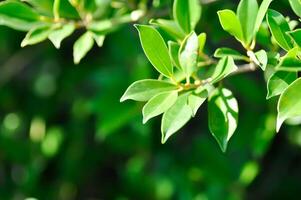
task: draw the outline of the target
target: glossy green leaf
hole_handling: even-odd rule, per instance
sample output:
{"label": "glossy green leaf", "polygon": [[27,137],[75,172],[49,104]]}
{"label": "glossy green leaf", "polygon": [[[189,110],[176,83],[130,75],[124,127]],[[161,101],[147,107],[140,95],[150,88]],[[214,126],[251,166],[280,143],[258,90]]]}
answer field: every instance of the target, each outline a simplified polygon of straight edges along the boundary
{"label": "glossy green leaf", "polygon": [[293,57],[285,57],[280,63],[278,67],[277,65],[277,70],[284,71],[290,71],[292,72],[297,71],[301,71],[301,60],[297,58]]}
{"label": "glossy green leaf", "polygon": [[257,52],[256,51],[255,56],[258,62],[260,67],[263,71],[265,70],[268,63],[268,57],[266,51],[262,50],[261,50]]}
{"label": "glossy green leaf", "polygon": [[245,45],[249,45],[254,36],[254,30],[257,16],[258,12],[258,5],[257,0],[241,0],[238,6],[237,13],[242,29],[244,41],[245,41]]}
{"label": "glossy green leaf", "polygon": [[248,57],[243,55],[239,52],[233,49],[229,48],[219,48],[215,51],[214,56],[217,58],[222,58],[226,56],[230,56],[235,60],[249,60],[249,58]]}
{"label": "glossy green leaf", "polygon": [[1,2],[0,3],[0,16],[1,20],[0,21],[0,25],[4,25],[10,27],[14,29],[23,31],[27,31],[35,27],[39,22],[40,17],[39,14],[26,4],[16,1],[3,1]]}
{"label": "glossy green leaf", "polygon": [[206,37],[207,39],[206,33],[202,33],[198,35],[199,45],[199,52],[203,52],[206,42]]}
{"label": "glossy green leaf", "polygon": [[301,17],[301,1],[299,0],[288,0],[294,12],[300,17]]}
{"label": "glossy green leaf", "polygon": [[85,32],[74,44],[73,49],[73,53],[74,63],[77,64],[81,61],[81,60],[92,48],[94,44],[93,36],[91,32]]}
{"label": "glossy green leaf", "polygon": [[274,10],[269,9],[267,13],[267,21],[271,32],[276,41],[280,47],[287,51],[291,49],[293,46],[290,37],[285,33],[290,31],[290,29],[289,25],[286,20],[282,14]]}
{"label": "glossy green leaf", "polygon": [[39,0],[21,0],[29,4],[34,7],[34,9],[38,11],[38,12],[43,14],[45,15],[52,16],[53,2],[53,0],[41,0],[43,1]]}
{"label": "glossy green leaf", "polygon": [[177,86],[168,82],[164,81],[157,80],[151,79],[147,79],[143,80],[137,81],[130,85],[120,100],[122,102],[126,100],[131,99],[137,101],[147,101],[156,95],[163,92],[168,91],[176,90]]}
{"label": "glossy green leaf", "polygon": [[160,93],[152,98],[147,102],[143,108],[142,112],[143,114],[143,123],[145,124],[148,120],[161,114],[168,110],[176,101],[178,96],[178,92],[176,91],[170,91],[166,92]]}
{"label": "glossy green leaf", "polygon": [[208,109],[208,114],[209,128],[212,134],[217,141],[222,151],[225,152],[227,148],[227,144],[234,133],[237,127],[238,119],[238,104],[231,91],[227,89],[223,88],[217,88],[212,94],[209,98]]}
{"label": "glossy green leaf", "polygon": [[194,71],[195,73],[197,66],[197,62],[199,46],[199,42],[198,37],[195,32],[192,32],[186,37],[182,44],[180,48],[179,55],[179,62],[182,69],[186,75],[187,78],[189,78]]}
{"label": "glossy green leaf", "polygon": [[93,32],[93,37],[98,47],[102,47],[106,36],[103,34],[101,34]]}
{"label": "glossy green leaf", "polygon": [[69,23],[64,25],[59,28],[52,31],[51,32],[48,37],[49,39],[54,45],[57,49],[59,49],[62,41],[69,36],[75,31],[75,25],[73,23]]}
{"label": "glossy green leaf", "polygon": [[173,10],[173,15],[175,20],[182,29],[187,33],[189,33],[194,30],[196,25],[200,19],[201,17],[201,10],[202,12],[201,6],[199,2],[199,0],[176,0],[174,1]]}
{"label": "glossy green leaf", "polygon": [[179,58],[178,53],[179,55],[180,45],[178,43],[171,41],[168,42],[169,54],[174,65],[179,69],[181,69],[181,64],[180,66]]}
{"label": "glossy green leaf", "polygon": [[297,79],[297,73],[295,72],[290,72],[278,71],[273,74],[272,74],[267,83],[267,88],[268,92],[267,95],[267,99],[282,94],[282,93],[291,83]]}
{"label": "glossy green leaf", "polygon": [[188,104],[188,94],[184,94],[180,96],[179,96],[177,100],[173,106],[166,111],[163,115],[161,125],[162,138],[161,142],[164,143],[166,142],[168,138],[184,126],[191,118],[192,114],[192,110],[190,106]]}
{"label": "glossy green leaf", "polygon": [[279,99],[278,103],[278,107],[277,128],[277,132],[280,130],[281,126],[286,119],[301,116],[301,78],[299,78],[293,82],[282,94]]}
{"label": "glossy green leaf", "polygon": [[221,25],[223,29],[233,36],[239,41],[243,43],[244,40],[243,35],[242,27],[240,22],[236,15],[233,11],[229,10],[225,9],[227,10],[222,10],[217,12],[218,14],[219,20]]}
{"label": "glossy green leaf", "polygon": [[263,0],[259,8],[258,13],[256,19],[254,31],[255,34],[255,36],[258,31],[261,25],[263,20],[270,5],[273,0]]}
{"label": "glossy green leaf", "polygon": [[167,33],[172,37],[175,39],[180,39],[180,40],[184,39],[185,35],[185,33],[183,31],[176,22],[172,20],[160,19],[152,19],[150,22],[150,24],[158,26],[160,28]]}
{"label": "glossy green leaf", "polygon": [[188,100],[188,104],[192,110],[192,116],[193,118],[196,114],[198,110],[201,106],[206,100],[208,98],[208,94],[207,90],[205,90],[199,94],[193,94],[193,93],[189,95]]}
{"label": "glossy green leaf", "polygon": [[232,57],[228,56],[226,57],[224,57],[221,59],[220,60],[216,66],[213,75],[211,76],[212,80],[212,83],[215,83],[223,79],[227,76],[233,72],[237,70],[237,66],[236,66]]}
{"label": "glossy green leaf", "polygon": [[154,28],[150,26],[144,25],[135,25],[135,26],[139,32],[139,34],[142,46],[145,53],[147,57],[152,64],[157,70],[159,72],[165,76],[167,77],[171,77],[173,73],[173,68],[169,54],[168,49],[162,37],[158,31]]}
{"label": "glossy green leaf", "polygon": [[35,28],[29,31],[21,43],[21,47],[24,47],[28,45],[31,45],[39,43],[47,39],[49,35],[51,32],[52,28],[48,26],[43,27]]}
{"label": "glossy green leaf", "polygon": [[291,36],[291,37],[293,40],[298,46],[299,47],[301,48],[301,29],[297,29],[295,30],[287,33]]}

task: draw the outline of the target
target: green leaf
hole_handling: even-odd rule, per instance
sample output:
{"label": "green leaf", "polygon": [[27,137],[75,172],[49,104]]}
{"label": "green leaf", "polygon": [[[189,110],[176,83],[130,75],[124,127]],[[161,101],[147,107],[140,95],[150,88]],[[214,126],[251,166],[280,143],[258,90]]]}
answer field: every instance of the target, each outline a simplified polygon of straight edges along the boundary
{"label": "green leaf", "polygon": [[283,15],[280,13],[274,10],[269,9],[267,13],[267,20],[270,30],[278,45],[282,48],[287,51],[291,49],[293,46],[290,37],[285,33],[290,31],[290,29],[289,25]]}
{"label": "green leaf", "polygon": [[291,37],[293,40],[298,46],[299,47],[301,48],[301,29],[297,29],[295,30],[287,33],[291,36]]}
{"label": "green leaf", "polygon": [[32,8],[25,4],[17,1],[3,1],[1,2],[0,3],[0,16],[1,20],[0,21],[0,25],[4,25],[14,29],[23,31],[27,31],[31,29],[40,23],[39,21],[40,17],[38,13],[33,10]]}
{"label": "green leaf", "polygon": [[50,26],[47,26],[43,27],[35,28],[29,31],[21,43],[21,47],[26,47],[24,46],[36,44],[45,40],[46,40],[51,32],[52,28]]}
{"label": "green leaf", "polygon": [[93,32],[93,37],[95,41],[98,46],[98,47],[102,47],[105,39],[105,35],[104,34],[96,33],[98,32]]}
{"label": "green leaf", "polygon": [[181,64],[180,66],[179,60],[178,53],[179,55],[180,45],[178,43],[171,41],[168,42],[169,54],[174,65],[179,69],[181,69]]}
{"label": "green leaf", "polygon": [[297,73],[295,72],[290,72],[278,71],[273,74],[272,74],[268,80],[267,84],[267,88],[268,92],[267,95],[267,99],[271,98],[272,97],[277,96],[283,93],[283,92],[291,83],[297,79]]}
{"label": "green leaf", "polygon": [[258,32],[263,20],[270,5],[273,0],[263,0],[259,8],[258,13],[256,19],[254,31],[255,36],[257,32]]}
{"label": "green leaf", "polygon": [[169,92],[164,92],[157,95],[152,98],[147,102],[143,108],[142,113],[143,111],[143,123],[145,124],[148,120],[161,114],[168,110],[176,101],[178,96],[178,92],[176,91],[167,91]]}
{"label": "green leaf", "polygon": [[277,127],[277,131],[278,133],[281,127],[281,126],[286,119],[301,116],[301,78],[299,78],[293,82],[281,95],[278,102],[278,108]]}
{"label": "green leaf", "polygon": [[69,23],[69,24],[64,25],[59,28],[52,31],[51,32],[48,37],[49,39],[54,45],[57,49],[59,49],[62,41],[73,33],[75,29],[75,25],[73,23]]}
{"label": "green leaf", "polygon": [[147,101],[156,95],[163,92],[168,91],[176,90],[177,86],[169,82],[151,79],[144,79],[146,80],[141,80],[137,81],[130,85],[122,97],[121,96],[120,102],[130,99],[137,101]]}
{"label": "green leaf", "polygon": [[237,127],[238,119],[238,104],[231,91],[227,89],[223,88],[217,88],[212,94],[209,98],[208,109],[208,114],[209,128],[212,134],[217,141],[222,151],[225,152],[227,148],[227,144],[234,133]]}
{"label": "green leaf", "polygon": [[189,95],[188,100],[188,104],[192,110],[192,116],[193,118],[196,114],[201,105],[205,102],[208,97],[208,93],[207,90],[205,90],[199,94],[193,94],[193,93]]}
{"label": "green leaf", "polygon": [[211,75],[212,83],[215,83],[223,79],[227,76],[233,72],[237,70],[237,66],[236,66],[232,57],[226,56],[228,57],[224,57],[221,59],[220,60],[216,66],[212,76]]}
{"label": "green leaf", "polygon": [[206,33],[202,33],[198,36],[199,44],[199,52],[203,52],[206,41],[207,35],[206,37]]}
{"label": "green leaf", "polygon": [[135,25],[135,26],[139,32],[139,34],[142,46],[145,53],[147,57],[152,64],[157,70],[159,72],[165,76],[167,77],[171,77],[173,73],[173,68],[167,47],[162,37],[158,31],[154,28],[150,26],[144,25]]}
{"label": "green leaf", "polygon": [[291,57],[285,57],[280,63],[278,67],[277,65],[277,70],[282,71],[288,71],[292,72],[301,71],[301,60],[297,58]]}
{"label": "green leaf", "polygon": [[34,9],[38,11],[40,13],[45,15],[52,16],[53,2],[53,0],[41,0],[43,1],[39,0],[21,0],[29,4],[34,7]]}
{"label": "green leaf", "polygon": [[152,19],[151,21],[150,19],[150,24],[158,26],[161,29],[167,33],[172,37],[177,40],[177,39],[181,40],[184,39],[185,35],[185,33],[183,31],[176,22],[172,20],[160,19]]}
{"label": "green leaf", "polygon": [[219,48],[215,51],[214,56],[217,58],[222,58],[226,56],[230,56],[235,60],[249,60],[249,58],[248,57],[243,55],[239,52],[233,49],[229,48]]}
{"label": "green leaf", "polygon": [[258,12],[258,5],[257,0],[241,0],[238,6],[237,13],[238,18],[242,27],[243,34],[245,43],[245,45],[249,45],[254,36],[254,31],[256,20],[256,19]]}
{"label": "green leaf", "polygon": [[226,10],[217,11],[219,19],[221,25],[223,29],[233,36],[239,41],[240,41],[242,44],[244,40],[243,36],[242,27],[240,22],[236,15],[232,10]]}
{"label": "green leaf", "polygon": [[170,108],[163,114],[161,126],[162,138],[161,142],[164,144],[171,135],[172,135],[180,129],[190,120],[192,115],[192,111],[191,107],[187,104],[188,98],[188,94],[184,94],[180,96],[179,96],[177,100],[174,105]]}
{"label": "green leaf", "polygon": [[199,2],[199,0],[176,0],[174,1],[173,10],[173,16],[175,20],[182,29],[187,33],[189,33],[195,29],[196,24],[197,24],[201,17],[201,10],[202,12],[201,6]]}
{"label": "green leaf", "polygon": [[256,51],[255,56],[256,58],[260,67],[264,72],[268,63],[268,57],[266,51],[262,50],[261,50],[257,52]]}
{"label": "green leaf", "polygon": [[197,66],[197,62],[199,46],[199,42],[198,37],[195,32],[193,32],[189,34],[182,43],[180,48],[179,55],[179,59],[180,65],[186,76],[188,80],[192,73],[196,71]]}
{"label": "green leaf", "polygon": [[289,0],[289,2],[293,10],[296,14],[297,15],[300,17],[301,17],[301,1],[299,0]]}
{"label": "green leaf", "polygon": [[74,43],[73,50],[74,63],[77,64],[81,61],[81,60],[92,48],[94,44],[93,36],[91,32],[86,32]]}

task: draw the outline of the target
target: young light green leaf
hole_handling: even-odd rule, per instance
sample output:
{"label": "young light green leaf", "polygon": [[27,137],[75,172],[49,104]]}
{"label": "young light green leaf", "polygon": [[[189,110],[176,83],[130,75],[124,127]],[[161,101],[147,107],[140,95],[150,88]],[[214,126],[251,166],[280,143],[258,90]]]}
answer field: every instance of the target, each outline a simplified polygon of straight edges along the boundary
{"label": "young light green leaf", "polygon": [[174,105],[167,110],[163,115],[161,125],[162,138],[161,142],[164,144],[171,135],[172,135],[180,129],[190,120],[192,115],[192,111],[191,107],[187,104],[188,98],[188,94],[184,94],[180,96],[179,96],[177,100]]}
{"label": "young light green leaf", "polygon": [[278,108],[277,106],[278,111],[277,124],[277,131],[278,133],[281,127],[281,126],[286,119],[301,116],[301,77],[296,80],[289,86],[287,88],[281,95],[278,102]]}
{"label": "young light green leaf", "polygon": [[69,24],[64,25],[59,28],[52,31],[51,32],[48,37],[49,39],[54,45],[57,49],[59,49],[62,41],[67,37],[71,35],[74,31],[75,29],[75,25],[73,23],[69,23]]}
{"label": "young light green leaf", "polygon": [[301,1],[299,0],[289,0],[289,2],[293,10],[296,14],[297,15],[300,17],[301,17]]}
{"label": "young light green leaf", "polygon": [[143,123],[145,124],[148,120],[161,114],[168,110],[176,101],[178,96],[178,92],[176,91],[170,91],[166,92],[160,93],[152,98],[147,102],[143,108],[142,112],[143,114]]}
{"label": "young light green leaf", "polygon": [[105,39],[105,35],[103,34],[101,34],[97,32],[93,32],[93,37],[98,47],[102,47]]}
{"label": "young light green leaf", "polygon": [[130,85],[122,97],[121,96],[120,102],[130,99],[137,101],[147,101],[156,95],[163,92],[168,91],[176,90],[177,86],[166,81],[162,81],[153,79],[144,79],[146,80],[141,80],[137,81]]}
{"label": "young light green leaf", "polygon": [[271,75],[272,76],[268,79],[267,86],[267,92],[268,90],[267,96],[266,98],[268,99],[272,97],[280,95],[291,83],[297,79],[297,73],[295,72],[290,72],[278,71]]}
{"label": "young light green leaf", "polygon": [[296,29],[296,30],[289,32],[288,33],[296,44],[297,44],[300,49],[301,47],[301,29]]}
{"label": "young light green leaf", "polygon": [[290,37],[285,33],[290,31],[290,29],[289,25],[283,15],[275,10],[269,9],[267,13],[267,21],[271,32],[274,38],[280,47],[287,51],[291,49],[293,46]]}
{"label": "young light green leaf", "polygon": [[160,19],[152,19],[151,21],[150,19],[150,24],[157,26],[167,33],[172,37],[177,40],[179,39],[180,40],[184,39],[185,35],[185,33],[183,31],[176,22],[172,20]]}
{"label": "young light green leaf", "polygon": [[199,45],[199,52],[203,52],[206,41],[207,35],[206,37],[206,33],[202,33],[198,35]]}
{"label": "young light green leaf", "polygon": [[255,36],[259,29],[265,16],[268,9],[270,5],[273,0],[263,0],[259,8],[258,13],[256,19],[254,31],[254,36]]}
{"label": "young light green leaf", "polygon": [[235,60],[243,60],[248,61],[249,59],[248,57],[243,55],[239,52],[233,49],[229,48],[219,48],[215,51],[214,56],[217,58],[222,58],[226,56],[230,56]]}
{"label": "young light green leaf", "polygon": [[91,32],[86,32],[74,43],[73,50],[74,63],[77,64],[81,61],[81,60],[92,48],[94,44],[93,36]]}
{"label": "young light green leaf", "polygon": [[280,63],[278,67],[277,65],[277,70],[282,71],[287,71],[294,72],[301,71],[301,60],[297,58],[293,57],[285,57]]}
{"label": "young light green leaf", "polygon": [[173,6],[173,15],[175,20],[182,29],[187,33],[189,33],[194,30],[196,25],[200,19],[201,17],[201,10],[202,12],[201,6],[198,0],[175,0]]}
{"label": "young light green leaf", "polygon": [[186,75],[186,76],[188,79],[195,70],[196,70],[197,66],[197,62],[199,46],[199,42],[198,37],[195,32],[193,32],[189,34],[182,43],[180,48],[179,55],[179,62],[182,69]]}
{"label": "young light green leaf", "polygon": [[192,110],[192,116],[193,118],[196,114],[201,105],[205,102],[208,97],[208,93],[207,90],[205,90],[199,94],[193,94],[193,93],[189,95],[188,100],[188,104]]}
{"label": "young light green leaf", "polygon": [[268,63],[268,57],[266,51],[262,50],[261,50],[257,52],[256,51],[255,56],[259,64],[259,66],[264,72]]}
{"label": "young light green leaf", "polygon": [[237,70],[237,66],[236,66],[232,57],[228,56],[226,57],[224,57],[221,59],[220,60],[216,66],[212,76],[211,75],[212,83],[215,83],[223,79],[231,73]]}
{"label": "young light green leaf", "polygon": [[179,57],[178,57],[180,46],[178,43],[171,41],[168,42],[169,54],[174,65],[179,69],[181,69],[181,66],[179,62]]}
{"label": "young light green leaf", "polygon": [[223,29],[233,36],[239,41],[242,43],[244,42],[242,27],[240,22],[236,15],[233,11],[229,10],[225,9],[227,10],[222,10],[217,12],[218,14],[219,20],[221,25]]}
{"label": "young light green leaf", "polygon": [[163,75],[167,77],[171,77],[173,73],[173,68],[167,47],[162,37],[158,31],[154,28],[150,26],[144,25],[135,25],[139,33],[140,38],[143,49],[147,57],[152,64],[157,70],[159,72]]}
{"label": "young light green leaf", "polygon": [[238,6],[237,13],[238,18],[242,27],[243,34],[245,43],[245,45],[249,45],[254,36],[254,31],[256,20],[256,19],[258,12],[258,5],[257,0],[241,0]]}
{"label": "young light green leaf", "polygon": [[49,26],[45,26],[43,27],[35,28],[31,30],[27,33],[25,37],[21,43],[21,47],[26,47],[24,46],[36,44],[43,41],[47,39],[47,38],[51,32],[52,28]]}
{"label": "young light green leaf", "polygon": [[227,144],[234,133],[237,127],[238,119],[238,104],[231,91],[227,89],[223,88],[217,88],[212,94],[209,98],[208,109],[208,114],[209,128],[212,134],[217,141],[222,151],[225,152],[227,148]]}
{"label": "young light green leaf", "polygon": [[31,29],[39,23],[41,23],[39,21],[40,17],[38,13],[33,10],[32,8],[25,4],[17,1],[3,1],[1,2],[0,3],[0,16],[1,20],[0,21],[0,25],[4,25],[10,27],[14,29],[23,31],[27,31]]}

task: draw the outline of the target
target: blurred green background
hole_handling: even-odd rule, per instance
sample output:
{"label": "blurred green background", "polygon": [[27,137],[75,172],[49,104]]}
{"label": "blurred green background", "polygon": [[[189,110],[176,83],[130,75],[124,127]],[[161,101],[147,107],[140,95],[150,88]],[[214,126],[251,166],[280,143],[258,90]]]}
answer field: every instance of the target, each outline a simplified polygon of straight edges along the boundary
{"label": "blurred green background", "polygon": [[[72,61],[72,46],[75,39],[80,35],[80,31],[64,41],[61,50],[56,50],[49,41],[23,49],[19,46],[25,34],[0,26],[0,190],[0,199],[24,199],[28,197],[34,197],[38,199],[114,199],[118,200],[143,199],[215,200],[264,199],[300,199],[301,190],[301,126],[285,126],[277,135],[275,131],[276,106],[277,98],[265,101],[266,91],[264,77],[261,71],[232,77],[224,83],[239,100],[240,112],[238,129],[230,143],[227,153],[223,154],[208,130],[206,104],[202,107],[195,118],[164,145],[160,144],[160,118],[155,119],[142,126],[141,104],[133,102],[119,103],[119,99],[129,84],[136,80],[146,78],[156,78],[157,75],[143,53],[136,30],[130,23],[108,36],[102,49],[95,47],[76,67]],[[216,11],[225,8],[236,9],[237,1],[219,1],[203,5],[203,16],[197,30],[208,34],[207,53],[212,54],[216,47],[228,46],[240,49],[239,45],[220,28]],[[159,16],[170,17],[172,0],[163,1],[157,0],[148,4]],[[271,6],[287,15],[293,16],[287,0],[276,0]],[[148,23],[147,17],[139,23]],[[263,35],[261,42],[265,43]]]}

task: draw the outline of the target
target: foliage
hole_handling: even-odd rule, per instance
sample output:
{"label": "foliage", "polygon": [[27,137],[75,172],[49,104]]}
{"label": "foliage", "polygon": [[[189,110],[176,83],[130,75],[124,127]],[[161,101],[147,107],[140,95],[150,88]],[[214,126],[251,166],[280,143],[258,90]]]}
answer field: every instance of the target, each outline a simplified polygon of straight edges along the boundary
{"label": "foliage", "polygon": [[[95,13],[89,26],[83,25],[85,19],[68,1],[6,0],[0,3],[0,23],[9,27],[0,27],[0,178],[0,199],[25,199],[31,197],[38,199],[156,199],[160,200],[175,199],[208,199],[212,200],[255,199],[295,199],[301,186],[300,161],[301,137],[299,103],[300,96],[299,51],[299,1],[284,0],[258,1],[258,8],[248,12],[249,5],[256,8],[255,1],[245,1],[238,6],[238,1],[213,0],[191,1],[178,1],[178,8],[172,7],[177,2],[170,0],[113,0],[75,1],[93,4],[84,6],[84,10],[99,10],[106,13],[97,19]],[[19,48],[25,34],[9,28],[26,31],[29,35],[23,44],[48,38],[52,41]],[[76,67],[72,61],[73,53],[79,60],[90,48],[94,47]],[[143,49],[139,44],[139,40],[146,32],[156,39],[141,38]],[[96,38],[93,29],[106,29]],[[284,119],[285,124],[276,135],[277,115],[279,128]],[[256,17],[248,18],[249,14],[257,11]],[[200,83],[203,87],[187,88]],[[169,137],[176,132],[182,132],[175,137]],[[37,32],[31,31],[31,27],[38,27]],[[55,28],[50,34],[48,25]],[[125,101],[131,98],[140,102]],[[158,41],[161,48],[146,45],[158,45]],[[55,27],[62,22],[61,29]],[[162,115],[161,124],[159,119],[157,115]],[[191,85],[185,85],[188,78]],[[228,16],[237,20],[227,20]],[[167,144],[159,144],[160,139]],[[249,23],[240,23],[244,19]],[[102,47],[98,49],[94,43]]]}

